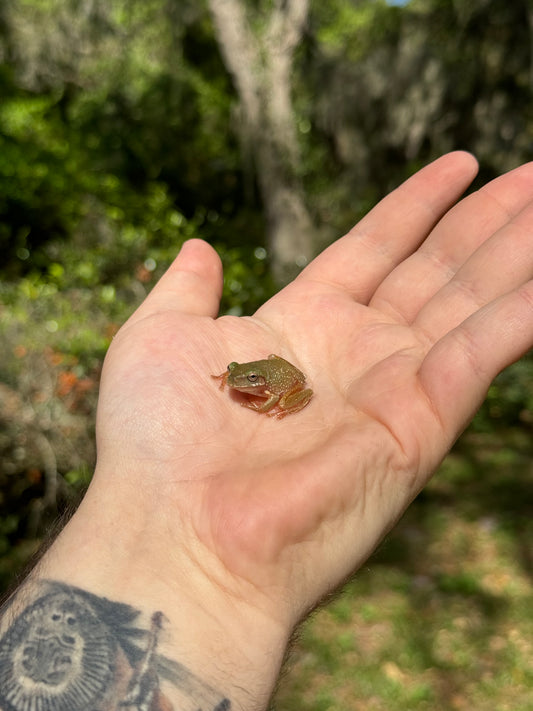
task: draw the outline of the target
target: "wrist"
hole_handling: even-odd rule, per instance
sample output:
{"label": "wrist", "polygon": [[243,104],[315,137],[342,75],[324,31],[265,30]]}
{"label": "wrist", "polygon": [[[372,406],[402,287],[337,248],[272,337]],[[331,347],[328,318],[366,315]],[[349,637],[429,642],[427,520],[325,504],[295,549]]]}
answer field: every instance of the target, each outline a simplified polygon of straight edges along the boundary
{"label": "wrist", "polygon": [[[119,504],[110,506],[113,499],[108,488],[104,502],[95,486],[32,575],[31,598],[39,598],[40,590],[49,589],[50,584],[42,581],[55,581],[76,596],[93,595],[114,617],[113,609],[135,611],[135,622],[147,647],[151,638],[158,657],[165,658],[159,692],[181,708],[188,708],[182,694],[229,701],[232,708],[265,709],[277,678],[290,631],[250,604],[245,593],[240,599],[218,587],[194,560],[184,546],[178,548],[173,540],[143,518],[143,508],[132,512],[123,496]],[[193,697],[191,709],[204,708]]]}

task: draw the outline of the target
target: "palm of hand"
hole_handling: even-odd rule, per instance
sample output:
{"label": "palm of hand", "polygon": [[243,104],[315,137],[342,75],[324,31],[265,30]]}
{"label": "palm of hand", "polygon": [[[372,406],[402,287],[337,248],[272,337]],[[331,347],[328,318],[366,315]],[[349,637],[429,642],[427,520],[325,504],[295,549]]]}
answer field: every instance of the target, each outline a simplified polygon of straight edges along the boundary
{"label": "palm of hand", "polygon": [[[365,559],[428,478],[478,403],[501,362],[519,355],[520,343],[483,363],[474,360],[499,330],[506,313],[517,308],[516,301],[501,301],[491,321],[483,310],[459,330],[452,330],[482,306],[508,292],[512,282],[487,287],[502,256],[492,235],[525,206],[525,193],[508,200],[507,211],[483,195],[477,199],[493,209],[489,220],[485,211],[476,224],[473,205],[455,209],[472,222],[472,239],[460,242],[453,236],[453,217],[433,237],[433,248],[410,255],[471,177],[472,164],[448,156],[449,180],[428,210],[426,205],[412,210],[411,222],[387,255],[381,246],[354,278],[351,264],[364,255],[388,209],[377,210],[354,233],[332,246],[295,281],[249,318],[223,317],[214,321],[220,286],[219,265],[207,244],[197,243],[167,275],[118,336],[108,357],[99,416],[99,453],[105,460],[119,444],[106,433],[119,431],[132,462],[143,462],[143,492],[148,488],[166,510],[190,521],[203,546],[219,558],[225,574],[264,590],[271,585],[299,592],[305,607]],[[221,372],[231,360],[244,362],[278,353],[303,370],[316,394],[307,409],[280,422],[239,407],[228,393],[221,393],[209,375]],[[436,180],[440,172],[430,165],[424,180]],[[417,197],[422,189],[414,177],[410,195]],[[483,288],[476,280],[482,266],[486,277]],[[450,281],[464,263],[462,279]],[[318,576],[313,562],[321,560],[323,568]],[[410,190],[404,187],[396,208]],[[479,254],[483,242],[494,245]],[[526,281],[525,270],[517,281]]]}

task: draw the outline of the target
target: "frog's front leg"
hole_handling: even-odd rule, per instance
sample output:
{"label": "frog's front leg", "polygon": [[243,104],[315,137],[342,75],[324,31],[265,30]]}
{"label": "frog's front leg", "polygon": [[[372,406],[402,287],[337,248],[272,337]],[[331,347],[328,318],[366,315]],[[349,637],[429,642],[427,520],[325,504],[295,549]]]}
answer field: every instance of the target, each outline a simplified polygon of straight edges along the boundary
{"label": "frog's front leg", "polygon": [[241,403],[242,406],[247,407],[256,411],[256,412],[263,413],[267,412],[276,406],[280,398],[280,396],[274,393],[269,393],[267,390],[263,393],[269,397],[263,402],[256,400],[251,400],[247,399]]}
{"label": "frog's front leg", "polygon": [[313,395],[313,391],[310,389],[301,389],[301,387],[296,387],[283,395],[280,399],[276,411],[271,413],[266,413],[270,416],[274,416],[280,419],[286,416],[286,415],[296,413],[305,407],[311,399]]}
{"label": "frog's front leg", "polygon": [[219,390],[224,390],[225,386],[227,383],[228,376],[229,374],[227,370],[222,373],[223,374],[217,375],[211,375],[212,379],[220,380]]}

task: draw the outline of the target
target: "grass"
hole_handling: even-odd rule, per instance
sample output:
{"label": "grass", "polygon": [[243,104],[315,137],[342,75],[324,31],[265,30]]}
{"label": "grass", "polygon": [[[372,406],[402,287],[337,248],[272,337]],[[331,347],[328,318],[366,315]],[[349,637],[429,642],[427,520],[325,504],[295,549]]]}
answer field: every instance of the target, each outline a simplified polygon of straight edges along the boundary
{"label": "grass", "polygon": [[470,432],[461,440],[440,471],[366,565],[331,603],[317,611],[302,627],[272,705],[274,711],[463,711],[528,711],[533,709],[533,599],[531,580],[533,569],[533,506],[530,489],[533,471],[531,438],[528,432],[510,432],[502,439]]}

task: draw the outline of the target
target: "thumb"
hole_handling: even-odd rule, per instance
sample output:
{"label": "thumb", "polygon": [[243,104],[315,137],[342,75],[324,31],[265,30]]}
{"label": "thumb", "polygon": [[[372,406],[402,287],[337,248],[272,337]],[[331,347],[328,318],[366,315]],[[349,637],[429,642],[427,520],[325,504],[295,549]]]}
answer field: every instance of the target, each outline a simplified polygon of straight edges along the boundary
{"label": "thumb", "polygon": [[217,317],[222,292],[223,278],[221,261],[215,250],[207,243],[200,239],[192,239],[185,242],[176,258],[132,318],[144,318],[157,312],[177,310],[184,314],[202,316]]}

